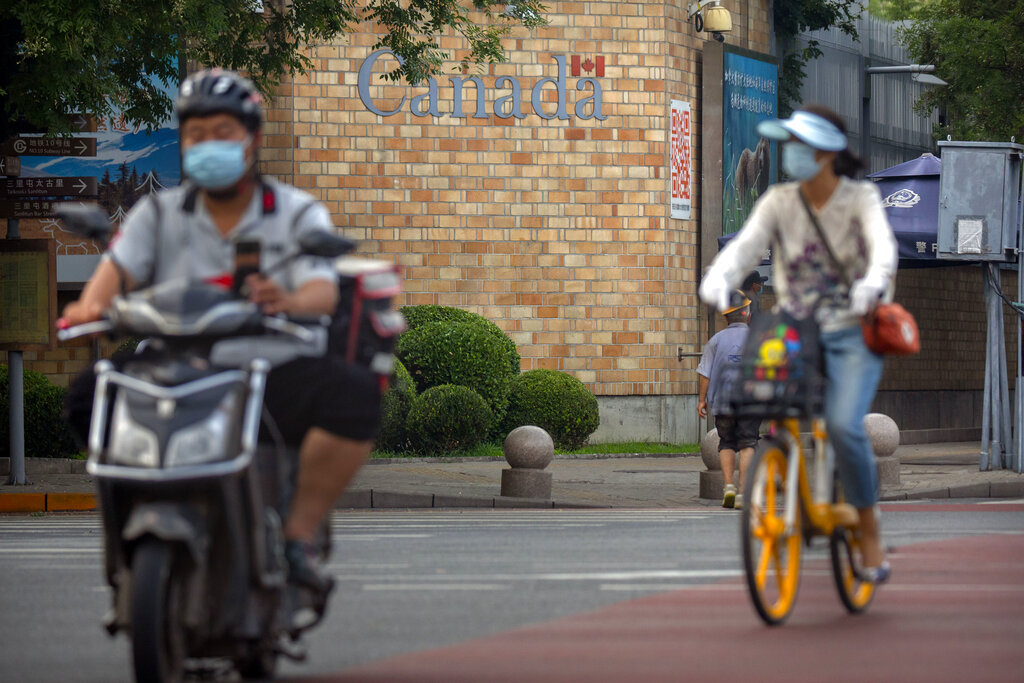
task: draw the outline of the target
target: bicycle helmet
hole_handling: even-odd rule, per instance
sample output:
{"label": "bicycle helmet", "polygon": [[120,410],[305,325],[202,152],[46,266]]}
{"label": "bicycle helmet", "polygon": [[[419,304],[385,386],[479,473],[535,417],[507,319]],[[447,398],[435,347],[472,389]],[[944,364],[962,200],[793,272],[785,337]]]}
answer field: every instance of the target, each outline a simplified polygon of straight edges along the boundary
{"label": "bicycle helmet", "polygon": [[249,131],[253,132],[259,130],[262,124],[262,97],[252,82],[234,72],[218,68],[214,68],[189,75],[181,85],[176,103],[176,107],[179,124],[192,117],[223,113],[231,114],[238,118]]}

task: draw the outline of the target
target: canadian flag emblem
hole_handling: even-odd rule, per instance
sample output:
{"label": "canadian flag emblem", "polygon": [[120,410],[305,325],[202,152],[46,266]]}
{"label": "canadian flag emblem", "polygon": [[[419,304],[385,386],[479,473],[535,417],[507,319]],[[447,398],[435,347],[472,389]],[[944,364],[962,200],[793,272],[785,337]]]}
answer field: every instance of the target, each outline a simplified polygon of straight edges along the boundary
{"label": "canadian flag emblem", "polygon": [[571,75],[577,77],[581,77],[581,72],[586,72],[587,76],[605,77],[605,60],[604,56],[596,56],[593,61],[588,56],[584,61],[579,54],[571,56]]}

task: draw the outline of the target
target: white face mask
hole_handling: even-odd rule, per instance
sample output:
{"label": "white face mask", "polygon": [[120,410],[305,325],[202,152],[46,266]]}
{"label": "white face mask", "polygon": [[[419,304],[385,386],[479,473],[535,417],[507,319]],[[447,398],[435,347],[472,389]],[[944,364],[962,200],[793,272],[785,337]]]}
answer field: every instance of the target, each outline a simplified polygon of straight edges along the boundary
{"label": "white face mask", "polygon": [[805,143],[792,141],[783,145],[782,154],[782,167],[785,173],[794,180],[806,180],[815,176],[821,169],[822,164],[815,159],[816,150]]}

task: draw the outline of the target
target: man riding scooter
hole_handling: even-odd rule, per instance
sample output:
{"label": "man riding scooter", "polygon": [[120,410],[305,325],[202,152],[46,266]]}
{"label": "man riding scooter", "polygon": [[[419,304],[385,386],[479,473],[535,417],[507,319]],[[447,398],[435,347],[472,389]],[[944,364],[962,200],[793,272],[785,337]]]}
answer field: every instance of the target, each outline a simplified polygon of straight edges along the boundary
{"label": "man riding scooter", "polygon": [[[307,193],[260,175],[257,164],[262,138],[262,99],[251,82],[229,71],[214,68],[191,75],[182,84],[176,104],[186,183],[140,200],[125,219],[121,231],[77,300],[66,307],[64,324],[73,325],[99,320],[118,292],[183,278],[230,282],[241,243],[255,246],[260,271],[233,285],[267,314],[332,315],[338,303],[336,273],[327,261],[302,256],[276,267],[289,253],[298,236],[310,231],[334,231],[327,209]],[[380,391],[377,377],[367,368],[332,355],[294,360],[269,372],[265,404],[285,443],[299,449],[299,471],[296,491],[284,528],[290,581],[318,591],[329,591],[334,581],[321,568],[314,539],[321,523],[371,451],[379,422]],[[91,404],[88,376],[74,394],[85,396],[80,411]],[[72,424],[89,423],[74,415],[77,406],[71,405]]]}

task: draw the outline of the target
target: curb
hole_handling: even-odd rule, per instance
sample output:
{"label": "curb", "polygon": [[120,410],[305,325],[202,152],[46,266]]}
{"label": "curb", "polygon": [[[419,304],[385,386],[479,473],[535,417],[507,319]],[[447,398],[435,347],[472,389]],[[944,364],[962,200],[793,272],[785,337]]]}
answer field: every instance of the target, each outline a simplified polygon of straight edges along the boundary
{"label": "curb", "polygon": [[1024,481],[1012,482],[984,482],[913,491],[904,491],[884,492],[879,500],[886,501],[939,499],[962,498],[987,498],[991,499],[1024,497]]}
{"label": "curb", "polygon": [[1,493],[0,498],[0,513],[66,512],[87,511],[93,511],[97,509],[97,504],[95,494],[89,493]]}
{"label": "curb", "polygon": [[594,505],[539,499],[498,496],[475,496],[455,494],[440,494],[399,492],[374,489],[345,491],[333,509],[365,509],[480,508],[587,509],[611,508],[611,505]]}
{"label": "curb", "polygon": [[[589,505],[540,499],[505,497],[501,496],[485,497],[450,494],[410,493],[368,489],[345,492],[333,508],[340,509],[486,508],[585,509],[610,508],[610,505]],[[71,512],[97,511],[96,494],[88,493],[0,493],[0,513]]]}

